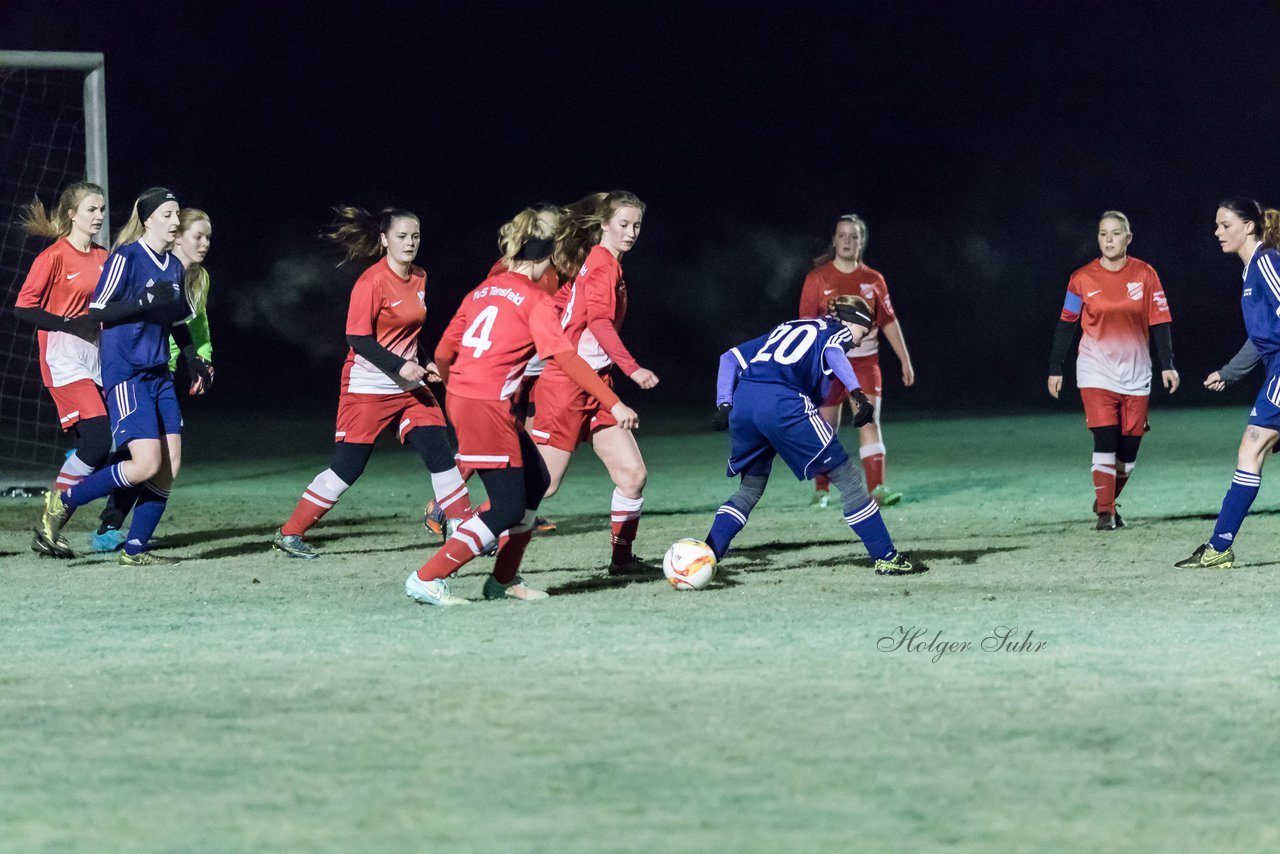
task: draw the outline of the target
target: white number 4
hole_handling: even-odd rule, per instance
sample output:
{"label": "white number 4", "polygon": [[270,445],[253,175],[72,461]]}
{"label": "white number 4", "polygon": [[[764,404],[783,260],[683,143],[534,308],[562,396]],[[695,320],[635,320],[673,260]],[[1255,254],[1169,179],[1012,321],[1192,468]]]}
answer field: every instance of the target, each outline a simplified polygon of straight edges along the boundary
{"label": "white number 4", "polygon": [[465,347],[474,348],[474,357],[478,359],[492,346],[489,336],[498,312],[498,305],[489,305],[482,310],[463,335],[461,344]]}

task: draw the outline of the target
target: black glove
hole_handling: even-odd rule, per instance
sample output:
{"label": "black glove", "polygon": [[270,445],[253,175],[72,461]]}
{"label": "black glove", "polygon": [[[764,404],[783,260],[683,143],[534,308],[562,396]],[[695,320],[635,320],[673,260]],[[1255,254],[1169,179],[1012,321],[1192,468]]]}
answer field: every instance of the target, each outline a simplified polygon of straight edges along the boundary
{"label": "black glove", "polygon": [[716,431],[723,431],[727,429],[729,425],[729,419],[732,408],[732,403],[724,403],[719,405],[711,421],[712,429]]}
{"label": "black glove", "polygon": [[95,340],[100,329],[100,325],[98,321],[85,315],[74,317],[66,317],[63,330],[61,330],[86,340]]}
{"label": "black glove", "polygon": [[212,384],[212,370],[209,363],[200,358],[194,345],[188,345],[181,350],[193,383],[197,380],[201,381],[206,391]]}
{"label": "black glove", "polygon": [[850,393],[850,397],[855,406],[855,411],[852,424],[856,427],[861,427],[871,422],[874,418],[875,413],[874,406],[861,389],[855,389]]}

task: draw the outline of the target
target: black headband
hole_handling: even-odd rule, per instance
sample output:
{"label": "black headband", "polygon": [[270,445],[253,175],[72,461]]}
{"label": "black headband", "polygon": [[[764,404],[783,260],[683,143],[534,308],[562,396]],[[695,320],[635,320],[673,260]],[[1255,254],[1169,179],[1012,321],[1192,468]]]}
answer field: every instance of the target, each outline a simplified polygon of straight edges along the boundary
{"label": "black headband", "polygon": [[144,222],[162,205],[169,201],[178,202],[173,193],[163,187],[154,187],[144,192],[137,201],[137,209],[140,222]]}
{"label": "black headband", "polygon": [[554,238],[529,238],[522,246],[514,257],[515,261],[537,261],[547,258],[552,254],[555,244]]}
{"label": "black headband", "polygon": [[831,312],[839,321],[850,322],[868,329],[874,325],[874,318],[868,311],[853,303],[836,303]]}

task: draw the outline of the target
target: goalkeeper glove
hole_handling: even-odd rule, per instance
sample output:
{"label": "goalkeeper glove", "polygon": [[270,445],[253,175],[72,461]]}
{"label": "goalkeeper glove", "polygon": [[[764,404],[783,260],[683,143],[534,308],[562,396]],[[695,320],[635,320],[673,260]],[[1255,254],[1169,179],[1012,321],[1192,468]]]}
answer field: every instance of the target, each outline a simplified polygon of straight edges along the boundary
{"label": "goalkeeper glove", "polygon": [[873,420],[875,413],[874,406],[861,389],[855,389],[850,393],[850,397],[855,405],[855,413],[853,419],[853,426],[860,427],[869,423]]}
{"label": "goalkeeper glove", "polygon": [[729,418],[732,407],[732,403],[723,403],[718,406],[716,411],[712,418],[711,425],[713,430],[718,431],[723,431],[727,429],[729,425]]}

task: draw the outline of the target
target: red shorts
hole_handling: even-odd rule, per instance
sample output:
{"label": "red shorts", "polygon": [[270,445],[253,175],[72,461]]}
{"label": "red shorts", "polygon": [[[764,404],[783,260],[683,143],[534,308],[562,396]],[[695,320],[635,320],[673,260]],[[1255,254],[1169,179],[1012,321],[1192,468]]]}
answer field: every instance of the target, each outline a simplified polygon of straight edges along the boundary
{"label": "red shorts", "polygon": [[69,430],[80,420],[107,415],[103,391],[92,379],[81,379],[62,386],[49,387],[48,390],[55,403],[58,413],[61,427],[64,431]]}
{"label": "red shorts", "polygon": [[1145,395],[1125,395],[1104,389],[1088,387],[1080,389],[1085,411],[1087,428],[1093,428],[1119,425],[1123,436],[1142,436],[1149,428],[1147,417],[1149,397]]}
{"label": "red shorts", "polygon": [[[596,430],[617,425],[616,419],[598,400],[561,373],[545,372],[534,387],[535,414],[530,434],[535,444],[546,445],[572,452]],[[600,373],[601,379],[612,389],[612,375],[607,370]]]}
{"label": "red shorts", "polygon": [[430,391],[424,387],[410,391],[387,394],[357,394],[344,391],[340,396],[335,436],[335,441],[359,444],[372,444],[376,438],[388,425],[395,424],[398,439],[403,443],[407,432],[416,427],[427,426],[445,426],[444,412]]}
{"label": "red shorts", "polygon": [[524,427],[517,421],[510,400],[496,401],[472,399],[453,395],[449,397],[450,417],[457,435],[458,451],[455,458],[460,466],[476,469],[487,469],[525,466],[520,446],[520,435]]}
{"label": "red shorts", "polygon": [[[882,393],[882,378],[877,354],[870,356],[856,357],[849,360],[858,381],[864,393],[871,397],[880,397]],[[839,406],[849,399],[849,393],[842,383],[833,378],[821,406]]]}

